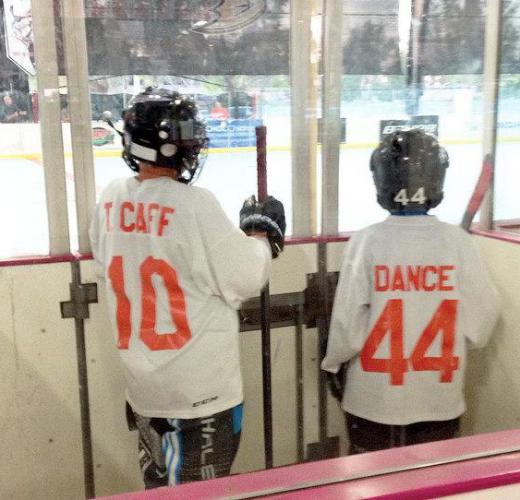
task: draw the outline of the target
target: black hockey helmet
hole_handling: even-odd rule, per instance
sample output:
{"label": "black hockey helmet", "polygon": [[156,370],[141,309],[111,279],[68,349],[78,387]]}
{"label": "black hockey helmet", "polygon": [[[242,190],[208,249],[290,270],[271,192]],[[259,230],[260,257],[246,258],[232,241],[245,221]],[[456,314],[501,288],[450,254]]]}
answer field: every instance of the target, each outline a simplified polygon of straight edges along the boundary
{"label": "black hockey helmet", "polygon": [[179,182],[190,183],[200,171],[206,157],[209,140],[206,134],[205,124],[197,116],[198,111],[195,102],[188,97],[167,89],[148,87],[145,91],[135,96],[123,112],[124,129],[123,138],[123,158],[132,170],[139,172],[139,160],[159,166],[173,168],[179,171]]}
{"label": "black hockey helmet", "polygon": [[424,213],[436,206],[442,201],[445,172],[449,165],[449,160],[446,150],[442,148],[434,137],[427,134],[420,129],[413,129],[406,131],[399,131],[385,136],[379,146],[373,151],[370,161],[370,165],[377,191],[377,200],[380,205],[392,213]]}

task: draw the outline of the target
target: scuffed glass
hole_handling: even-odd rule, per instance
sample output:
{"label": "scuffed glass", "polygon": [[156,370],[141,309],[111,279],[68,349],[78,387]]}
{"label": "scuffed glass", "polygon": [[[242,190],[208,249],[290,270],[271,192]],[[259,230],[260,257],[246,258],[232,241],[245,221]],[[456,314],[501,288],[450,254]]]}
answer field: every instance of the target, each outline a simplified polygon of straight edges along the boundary
{"label": "scuffed glass", "polygon": [[520,216],[520,199],[518,195],[518,176],[517,159],[520,153],[520,18],[520,4],[513,0],[505,0],[503,8],[502,37],[502,46],[499,88],[498,126],[496,156],[494,216],[497,225],[502,226],[509,231],[519,232],[518,220]]}
{"label": "scuffed glass", "polygon": [[229,217],[236,222],[244,199],[257,191],[256,176],[255,125],[267,126],[268,162],[268,191],[285,203],[288,222],[291,218],[289,43],[289,1],[228,2],[200,1],[163,1],[133,2],[88,0],[85,3],[95,156],[95,169],[98,194],[111,179],[132,174],[120,158],[121,142],[101,119],[103,111],[110,110],[119,128],[121,112],[131,98],[150,85],[174,89],[195,99],[207,124],[210,140],[209,154],[196,184],[210,189],[218,198]]}
{"label": "scuffed glass", "polygon": [[43,168],[41,158],[41,145],[38,120],[37,94],[33,84],[36,74],[33,43],[31,5],[29,0],[5,0],[0,5],[0,138],[0,165],[3,181],[0,188],[0,210],[4,213],[16,213],[16,217],[4,217],[2,236],[0,240],[0,258],[39,254],[44,255],[49,253],[48,227]]}
{"label": "scuffed glass", "polygon": [[[482,71],[484,28],[483,1],[459,2],[440,0],[413,3],[409,1],[383,0],[367,2],[359,0],[345,0],[343,21],[344,73],[342,84],[342,115],[346,120],[346,141],[341,150],[339,194],[339,227],[341,231],[354,230],[383,219],[387,213],[378,206],[369,166],[370,155],[384,134],[402,128],[419,126],[437,137],[450,156],[450,167],[446,176],[444,201],[431,212],[447,222],[460,222],[482,164],[481,140],[482,126]],[[426,10],[420,11],[417,5],[425,5]]]}

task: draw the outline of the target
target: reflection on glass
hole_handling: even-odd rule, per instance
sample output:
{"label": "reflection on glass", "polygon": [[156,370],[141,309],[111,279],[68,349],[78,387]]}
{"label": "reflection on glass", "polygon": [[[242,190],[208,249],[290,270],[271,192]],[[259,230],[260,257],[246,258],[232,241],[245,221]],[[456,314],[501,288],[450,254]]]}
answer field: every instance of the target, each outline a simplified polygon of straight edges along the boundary
{"label": "reflection on glass", "polygon": [[[6,217],[0,244],[0,258],[8,258],[22,255],[47,254],[49,250],[47,217],[43,170],[39,153],[41,149],[39,130],[37,123],[38,117],[37,98],[31,85],[35,74],[30,1],[25,0],[17,2],[10,0],[0,5],[0,105],[0,165],[4,179],[0,192],[0,210],[5,214],[17,206],[16,217]],[[23,205],[19,204],[23,192]]]}
{"label": "reflection on glass", "polygon": [[480,139],[482,131],[482,66],[484,33],[483,2],[451,2],[440,0],[421,2],[388,0],[375,2],[344,2],[344,69],[342,101],[342,114],[347,120],[347,142],[341,152],[339,225],[341,230],[357,229],[380,219],[385,214],[374,204],[361,210],[355,210],[367,199],[375,199],[368,166],[371,150],[379,141],[386,125],[401,127],[416,126],[423,116],[422,128],[437,136],[450,155],[451,168],[458,173],[447,177],[445,191],[445,202],[432,212],[448,222],[456,223],[460,221],[481,168],[482,158]]}
{"label": "reflection on glass", "polygon": [[[110,110],[115,118],[120,117],[122,109],[130,97],[150,85],[173,89],[194,98],[208,126],[211,154],[198,181],[198,185],[210,188],[218,197],[229,217],[236,221],[242,199],[256,190],[256,156],[252,149],[255,144],[254,126],[265,124],[268,130],[269,191],[275,196],[284,200],[290,222],[290,115],[289,108],[290,92],[288,76],[289,30],[289,1],[260,1],[248,3],[249,7],[240,2],[155,2],[103,2],[87,1],[85,5],[91,79],[92,118],[99,121],[103,111]],[[106,152],[96,155],[96,178],[99,189],[113,178],[124,174],[125,169],[116,152],[120,145],[116,137],[115,143],[95,144]],[[100,136],[105,134],[99,127],[96,133]],[[232,185],[234,196],[229,196]]]}

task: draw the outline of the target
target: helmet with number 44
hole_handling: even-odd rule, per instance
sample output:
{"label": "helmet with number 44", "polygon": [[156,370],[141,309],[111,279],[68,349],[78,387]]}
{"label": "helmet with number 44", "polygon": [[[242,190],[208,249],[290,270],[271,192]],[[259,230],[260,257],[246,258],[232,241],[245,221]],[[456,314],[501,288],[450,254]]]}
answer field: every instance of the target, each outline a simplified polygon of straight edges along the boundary
{"label": "helmet with number 44", "polygon": [[372,172],[377,192],[378,203],[393,214],[421,214],[438,205],[443,199],[443,188],[446,170],[449,165],[449,159],[446,151],[439,144],[435,138],[418,129],[413,129],[406,131],[400,131],[387,135],[373,152],[370,161],[370,168]]}

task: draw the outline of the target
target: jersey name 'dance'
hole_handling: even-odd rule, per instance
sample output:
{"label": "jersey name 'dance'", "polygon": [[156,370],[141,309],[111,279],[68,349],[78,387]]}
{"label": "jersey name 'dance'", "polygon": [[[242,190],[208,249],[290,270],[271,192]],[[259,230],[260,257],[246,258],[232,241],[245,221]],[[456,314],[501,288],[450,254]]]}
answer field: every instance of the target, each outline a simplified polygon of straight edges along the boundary
{"label": "jersey name 'dance'", "polygon": [[451,273],[455,270],[455,266],[451,265],[420,265],[414,266],[408,265],[404,266],[398,265],[391,267],[384,265],[374,265],[374,289],[376,292],[397,291],[424,291],[428,292],[439,291],[454,291],[454,286],[451,281],[452,276]]}
{"label": "jersey name 'dance'", "polygon": [[[139,202],[135,204],[129,201],[123,201],[114,212],[119,213],[118,222],[118,227],[122,232],[149,233],[154,233],[158,236],[163,236],[165,227],[169,225],[169,217],[175,212],[174,208],[161,205],[157,203],[141,203]],[[110,219],[113,207],[113,202],[105,202],[104,206],[106,217],[106,232],[113,232],[114,226]]]}

